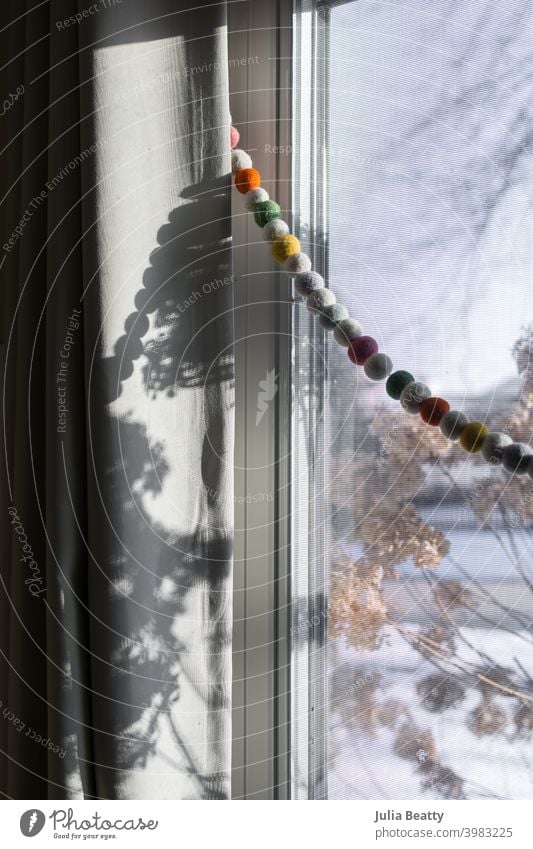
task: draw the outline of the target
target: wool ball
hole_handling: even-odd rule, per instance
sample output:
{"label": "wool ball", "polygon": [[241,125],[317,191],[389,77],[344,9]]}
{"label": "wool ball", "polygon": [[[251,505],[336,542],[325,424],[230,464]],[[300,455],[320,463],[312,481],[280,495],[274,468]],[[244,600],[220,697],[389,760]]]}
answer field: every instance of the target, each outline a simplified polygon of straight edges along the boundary
{"label": "wool ball", "polygon": [[295,288],[298,294],[306,297],[312,292],[325,287],[325,283],[321,275],[313,271],[308,271],[297,276],[295,280]]}
{"label": "wool ball", "polygon": [[281,219],[277,218],[265,224],[262,231],[264,239],[267,241],[273,241],[289,233],[289,227],[287,223]]}
{"label": "wool ball", "polygon": [[481,449],[484,438],[488,435],[489,431],[487,427],[482,422],[476,421],[468,423],[462,430],[459,439],[460,444],[464,449],[470,453],[478,453]]}
{"label": "wool ball", "polygon": [[269,201],[269,195],[267,191],[260,187],[251,190],[245,195],[244,199],[246,208],[250,211],[254,211],[255,204],[262,203]]}
{"label": "wool ball", "polygon": [[284,263],[284,270],[290,275],[294,276],[303,274],[311,271],[312,265],[311,260],[303,251],[290,255]]}
{"label": "wool ball", "polygon": [[232,165],[232,169],[234,172],[241,169],[247,168],[251,168],[253,165],[252,159],[246,151],[238,149],[234,149],[231,155]]}
{"label": "wool ball", "polygon": [[407,384],[401,392],[399,401],[402,407],[408,414],[413,415],[418,414],[421,403],[427,398],[431,397],[431,390],[424,384],[417,381],[414,381]]}
{"label": "wool ball", "polygon": [[320,311],[319,317],[319,321],[322,327],[326,330],[333,330],[339,321],[343,320],[349,317],[348,309],[340,304],[336,303],[325,307]]}
{"label": "wool ball", "polygon": [[259,171],[253,168],[241,168],[235,172],[235,185],[238,191],[242,194],[246,194],[252,189],[260,187],[261,177]]}
{"label": "wool ball", "polygon": [[240,134],[238,130],[235,126],[230,126],[230,143],[232,149],[236,148],[240,138]]}
{"label": "wool ball", "polygon": [[308,310],[314,313],[320,312],[322,308],[336,303],[336,297],[332,291],[326,288],[322,288],[315,291],[310,294],[307,299],[307,306]]}
{"label": "wool ball", "polygon": [[531,450],[528,445],[521,443],[514,443],[514,442],[504,448],[502,454],[502,463],[506,471],[520,475],[527,473],[530,462],[532,457]]}
{"label": "wool ball", "polygon": [[352,363],[359,365],[363,365],[369,357],[378,352],[378,345],[375,339],[369,336],[364,335],[351,339],[348,348],[348,356]]}
{"label": "wool ball", "polygon": [[528,466],[528,473],[529,477],[533,479],[533,456],[532,456],[529,461]]}
{"label": "wool ball", "polygon": [[440,430],[444,437],[452,441],[457,441],[459,438],[463,429],[468,423],[467,417],[463,412],[451,410],[442,417],[440,424]]}
{"label": "wool ball", "polygon": [[337,343],[347,348],[349,345],[351,340],[362,335],[363,335],[363,329],[361,325],[356,319],[346,318],[338,323],[334,330],[334,337]]}
{"label": "wool ball", "polygon": [[427,424],[433,426],[438,426],[444,415],[450,411],[450,404],[444,399],[437,397],[430,396],[421,403],[419,410],[422,420]]}
{"label": "wool ball", "polygon": [[378,352],[369,357],[364,364],[363,368],[365,373],[368,378],[374,381],[380,381],[385,379],[391,372],[393,368],[393,364],[391,359],[388,355]]}
{"label": "wool ball", "polygon": [[490,432],[483,441],[481,449],[481,453],[485,461],[493,465],[501,465],[503,449],[512,443],[511,437],[504,433],[498,432]]}
{"label": "wool ball", "polygon": [[281,211],[280,207],[274,200],[268,200],[256,203],[253,209],[255,222],[258,226],[263,227],[270,221],[280,217]]}
{"label": "wool ball", "polygon": [[399,400],[401,393],[407,384],[414,382],[414,376],[405,370],[399,370],[392,373],[387,380],[385,387],[388,395],[395,400]]}
{"label": "wool ball", "polygon": [[289,256],[300,252],[300,243],[297,237],[291,234],[288,234],[277,239],[272,242],[272,255],[277,262],[284,262]]}

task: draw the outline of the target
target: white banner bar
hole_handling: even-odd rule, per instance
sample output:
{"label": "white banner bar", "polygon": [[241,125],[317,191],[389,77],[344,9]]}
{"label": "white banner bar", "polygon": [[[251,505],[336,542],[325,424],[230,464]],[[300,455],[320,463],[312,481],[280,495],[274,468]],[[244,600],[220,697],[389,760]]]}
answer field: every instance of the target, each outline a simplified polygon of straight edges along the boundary
{"label": "white banner bar", "polygon": [[268,802],[252,801],[218,802],[212,810],[205,803],[192,801],[179,802],[146,800],[131,802],[94,801],[56,802],[5,801],[1,803],[2,847],[32,846],[36,848],[63,845],[66,841],[87,845],[176,847],[187,849],[284,849],[297,846],[301,849],[367,849],[372,846],[417,849],[496,847],[532,849],[531,802],[481,801],[420,802],[392,801]]}

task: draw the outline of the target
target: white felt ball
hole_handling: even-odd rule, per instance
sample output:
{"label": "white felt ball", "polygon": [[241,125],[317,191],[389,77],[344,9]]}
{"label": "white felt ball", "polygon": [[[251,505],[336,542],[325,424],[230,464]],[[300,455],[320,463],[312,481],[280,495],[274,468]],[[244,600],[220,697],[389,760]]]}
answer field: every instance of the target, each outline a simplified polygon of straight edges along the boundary
{"label": "white felt ball", "polygon": [[312,267],[311,259],[304,253],[296,253],[289,256],[284,263],[284,269],[288,274],[293,275],[301,274],[310,271]]}
{"label": "white felt ball", "polygon": [[256,203],[263,202],[269,200],[269,194],[264,188],[259,187],[252,189],[246,193],[244,197],[246,208],[251,212]]}
{"label": "white felt ball", "polygon": [[484,437],[481,448],[481,453],[486,462],[495,465],[501,464],[503,450],[506,446],[511,444],[512,440],[510,436],[504,433],[498,432],[491,432]]}
{"label": "white felt ball", "polygon": [[349,347],[350,340],[363,334],[363,329],[360,323],[356,319],[347,318],[338,323],[334,330],[334,337],[337,343],[345,347]]}
{"label": "white felt ball", "polygon": [[234,149],[231,154],[232,160],[232,170],[235,171],[244,168],[251,168],[253,165],[252,159],[247,152],[240,149]]}
{"label": "white felt ball", "polygon": [[431,396],[431,390],[425,384],[415,381],[407,384],[401,392],[399,401],[404,410],[411,415],[415,415],[419,412],[419,408],[422,401]]}
{"label": "white felt ball", "polygon": [[324,288],[311,293],[307,299],[307,308],[314,313],[321,311],[322,307],[331,305],[336,303],[336,297],[331,290]]}
{"label": "white felt ball", "polygon": [[290,229],[287,223],[281,219],[274,219],[266,223],[262,230],[262,232],[265,240],[272,241],[282,236],[289,234]]}
{"label": "white felt ball", "polygon": [[383,380],[393,371],[393,364],[391,358],[387,355],[380,352],[376,352],[369,357],[364,363],[363,368],[366,375],[370,380],[379,381]]}

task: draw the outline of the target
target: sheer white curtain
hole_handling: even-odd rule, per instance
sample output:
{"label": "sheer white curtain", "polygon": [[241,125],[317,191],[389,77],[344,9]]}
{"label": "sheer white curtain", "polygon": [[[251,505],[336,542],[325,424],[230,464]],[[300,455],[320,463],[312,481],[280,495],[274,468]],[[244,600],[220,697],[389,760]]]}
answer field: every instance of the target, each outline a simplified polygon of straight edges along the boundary
{"label": "sheer white curtain", "polygon": [[0,792],[11,798],[226,798],[229,794],[233,406],[230,236],[229,127],[225,3],[199,4],[190,13],[165,0],[108,3],[85,15],[82,3],[7,4],[2,11],[5,45],[12,59],[4,73],[4,91],[24,90],[2,120],[8,166],[2,178],[3,312],[2,376],[5,403],[2,481],[0,698],[9,718],[0,725]]}

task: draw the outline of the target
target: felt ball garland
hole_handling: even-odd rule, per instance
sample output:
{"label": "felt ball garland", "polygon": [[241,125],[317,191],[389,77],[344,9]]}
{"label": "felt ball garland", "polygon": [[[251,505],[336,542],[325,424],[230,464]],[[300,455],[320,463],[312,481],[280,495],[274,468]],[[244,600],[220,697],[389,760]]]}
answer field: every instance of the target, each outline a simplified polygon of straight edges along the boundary
{"label": "felt ball garland", "polygon": [[322,288],[311,293],[307,299],[307,307],[310,312],[319,314],[325,306],[336,303],[336,298],[334,294],[330,289]]}
{"label": "felt ball garland", "polygon": [[[281,216],[281,208],[276,202],[268,199],[255,203],[252,208],[255,221],[258,226],[263,227],[269,222],[275,219],[279,219]],[[251,190],[255,192],[259,190]]]}
{"label": "felt ball garland", "polygon": [[240,193],[245,194],[254,189],[260,187],[261,181],[261,176],[258,170],[251,167],[244,167],[237,170],[235,174],[235,183],[236,187]]}
{"label": "felt ball garland", "polygon": [[272,242],[272,256],[280,263],[285,261],[290,256],[300,252],[300,243],[297,237],[291,234],[287,234],[276,239]]}
{"label": "felt ball garland", "polygon": [[246,208],[250,211],[255,211],[256,205],[267,203],[276,203],[273,201],[269,201],[269,194],[263,188],[259,187],[250,190],[244,197]]}
{"label": "felt ball garland", "polygon": [[373,381],[386,381],[385,388],[389,397],[399,402],[407,414],[419,416],[429,427],[438,427],[445,438],[458,443],[467,453],[480,454],[489,465],[500,465],[511,474],[527,475],[533,480],[533,452],[529,445],[513,442],[506,433],[491,432],[482,421],[470,421],[462,411],[452,410],[445,399],[432,395],[430,388],[420,382],[409,372],[402,369],[394,371],[391,358],[379,350],[377,340],[363,333],[363,329],[358,321],[350,317],[346,307],[337,303],[335,295],[325,284],[323,277],[313,270],[310,257],[302,251],[298,238],[290,232],[289,226],[281,217],[281,208],[261,186],[261,176],[248,153],[237,148],[240,136],[237,128],[230,126],[230,139],[232,167],[236,189],[245,196],[246,208],[252,212],[265,240],[271,243],[272,256],[294,280],[295,291],[305,298],[309,311],[318,317],[320,325],[327,331],[333,331],[334,340],[346,350],[352,364],[362,367],[367,378]]}
{"label": "felt ball garland", "polygon": [[364,365],[367,360],[374,354],[378,352],[378,345],[375,339],[366,335],[361,335],[350,340],[348,347],[348,355],[353,364]]}
{"label": "felt ball garland", "polygon": [[436,397],[428,397],[420,404],[420,416],[424,422],[432,426],[438,426],[443,417],[450,409],[449,403],[444,399]]}
{"label": "felt ball garland", "polygon": [[293,276],[299,275],[311,271],[312,265],[310,258],[304,252],[296,252],[287,257],[284,263],[284,270],[289,274]]}

